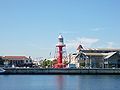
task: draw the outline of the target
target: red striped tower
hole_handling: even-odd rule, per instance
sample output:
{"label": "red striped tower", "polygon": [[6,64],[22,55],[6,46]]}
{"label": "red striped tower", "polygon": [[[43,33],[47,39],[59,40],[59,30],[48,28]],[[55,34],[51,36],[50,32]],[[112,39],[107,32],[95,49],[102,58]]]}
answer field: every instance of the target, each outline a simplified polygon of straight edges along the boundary
{"label": "red striped tower", "polygon": [[63,36],[61,35],[59,35],[58,40],[58,44],[55,46],[58,48],[57,51],[57,64],[53,67],[58,68],[63,68],[67,65],[63,64],[62,59],[63,61],[63,47],[67,46],[64,44]]}

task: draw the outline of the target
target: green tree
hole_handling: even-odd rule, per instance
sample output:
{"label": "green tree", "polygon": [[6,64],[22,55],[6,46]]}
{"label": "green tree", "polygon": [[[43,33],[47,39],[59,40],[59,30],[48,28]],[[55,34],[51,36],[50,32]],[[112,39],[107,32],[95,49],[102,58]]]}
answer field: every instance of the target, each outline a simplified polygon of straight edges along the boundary
{"label": "green tree", "polygon": [[42,67],[45,68],[51,68],[52,66],[52,61],[48,60],[45,59],[42,64]]}
{"label": "green tree", "polygon": [[52,67],[52,61],[48,60],[47,61],[47,67],[50,67],[48,68]]}
{"label": "green tree", "polygon": [[47,64],[46,59],[45,59],[42,64],[42,67],[45,68],[46,68]]}

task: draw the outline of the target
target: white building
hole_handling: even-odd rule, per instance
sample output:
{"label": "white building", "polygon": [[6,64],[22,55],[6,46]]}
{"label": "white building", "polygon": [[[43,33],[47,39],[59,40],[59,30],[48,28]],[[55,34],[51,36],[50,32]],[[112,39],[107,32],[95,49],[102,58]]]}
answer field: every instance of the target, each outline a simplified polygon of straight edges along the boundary
{"label": "white building", "polygon": [[70,63],[72,64],[76,64],[76,67],[83,68],[120,68],[120,49],[91,49],[85,50],[82,48],[83,49],[79,48],[78,48],[76,53],[71,54]]}

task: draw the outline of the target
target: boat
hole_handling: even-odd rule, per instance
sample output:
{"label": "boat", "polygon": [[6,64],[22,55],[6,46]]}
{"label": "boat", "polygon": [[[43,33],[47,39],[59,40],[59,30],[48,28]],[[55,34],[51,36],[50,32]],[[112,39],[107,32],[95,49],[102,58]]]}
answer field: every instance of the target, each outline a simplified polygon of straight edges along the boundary
{"label": "boat", "polygon": [[4,73],[6,71],[2,68],[0,68],[0,73]]}

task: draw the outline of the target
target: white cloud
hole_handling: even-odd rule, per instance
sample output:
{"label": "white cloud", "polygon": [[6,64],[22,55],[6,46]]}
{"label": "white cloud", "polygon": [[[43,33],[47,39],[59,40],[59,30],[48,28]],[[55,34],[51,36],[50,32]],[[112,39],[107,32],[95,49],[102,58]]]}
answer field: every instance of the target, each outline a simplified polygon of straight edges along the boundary
{"label": "white cloud", "polygon": [[99,41],[99,39],[95,38],[88,38],[82,37],[84,38],[80,38],[81,43],[85,46],[88,47],[92,47],[92,45],[93,45]]}
{"label": "white cloud", "polygon": [[90,30],[94,31],[100,31],[105,29],[103,28],[95,28]]}
{"label": "white cloud", "polygon": [[93,47],[91,46],[99,41],[99,39],[95,38],[89,38],[83,37],[81,38],[77,38],[73,40],[68,40],[66,44],[68,49],[71,48],[75,48],[76,49],[79,44],[82,44],[84,48],[85,47]]}

